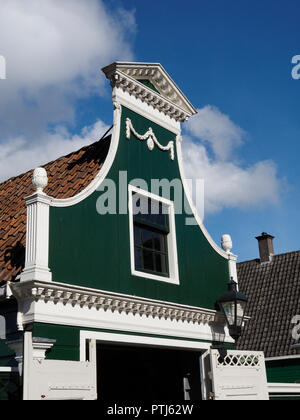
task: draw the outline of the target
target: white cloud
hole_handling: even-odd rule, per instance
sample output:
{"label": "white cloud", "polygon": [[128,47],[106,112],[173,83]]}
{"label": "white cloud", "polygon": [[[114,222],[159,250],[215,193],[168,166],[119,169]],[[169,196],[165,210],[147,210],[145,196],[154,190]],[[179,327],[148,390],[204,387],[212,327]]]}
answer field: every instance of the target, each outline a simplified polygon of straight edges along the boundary
{"label": "white cloud", "polygon": [[[58,126],[51,134],[46,132],[39,142],[35,141],[30,146],[24,137],[18,137],[7,141],[4,146],[0,148],[0,182],[12,176],[22,173],[60,157],[66,155],[100,139],[104,133],[108,130],[108,126],[100,120],[91,126],[84,127],[79,135],[72,135],[62,126]],[[18,167],[18,173],[15,172]]]}
{"label": "white cloud", "polygon": [[0,31],[0,51],[6,57],[8,68],[8,78],[14,86],[36,90],[47,85],[68,83],[78,77],[82,78],[87,85],[94,85],[99,78],[100,66],[109,64],[110,61],[118,57],[132,57],[130,45],[126,41],[126,31],[135,29],[135,22],[132,13],[127,11],[119,11],[114,14],[108,12],[100,0],[1,0]]}
{"label": "white cloud", "polygon": [[198,110],[198,114],[188,121],[186,128],[186,130],[203,141],[209,143],[218,159],[226,160],[230,155],[234,149],[236,147],[242,144],[242,140],[245,134],[245,133],[240,127],[233,123],[227,115],[221,113],[215,106],[208,105]]}
{"label": "white cloud", "polygon": [[108,11],[101,0],[1,0],[0,29],[0,53],[6,58],[7,68],[7,79],[0,84],[0,142],[6,137],[21,133],[28,135],[44,130],[48,123],[54,124],[58,122],[73,122],[75,102],[78,98],[87,97],[91,94],[103,94],[106,84],[100,68],[117,59],[131,60],[133,56],[129,40],[130,36],[135,30],[135,20],[133,12],[122,10]]}
{"label": "white cloud", "polygon": [[[261,206],[278,203],[281,183],[277,176],[275,163],[270,160],[260,161],[253,165],[243,167],[237,164],[230,158],[240,144],[241,137],[236,134],[243,131],[217,109],[212,107],[204,107],[199,113],[196,122],[193,126],[189,125],[188,130],[197,139],[193,139],[188,135],[184,137],[183,146],[183,153],[185,172],[186,177],[192,179],[198,178],[205,180],[205,212],[210,213],[219,211],[225,208],[248,208],[256,206]],[[213,157],[210,156],[205,145],[209,136],[215,153]],[[224,137],[222,133],[222,127],[224,127]],[[210,133],[218,133],[216,136]],[[210,117],[206,118],[208,112]]]}
{"label": "white cloud", "polygon": [[[58,150],[62,154],[82,145],[83,135],[71,137],[63,126],[76,123],[76,107],[78,99],[88,98],[92,95],[104,95],[110,91],[100,68],[117,60],[133,60],[131,40],[135,33],[136,27],[134,11],[105,7],[103,0],[1,0],[0,27],[0,54],[5,57],[7,65],[7,79],[0,82],[0,178],[4,179],[59,155]],[[50,132],[49,127],[57,127]],[[24,163],[28,158],[28,165]]]}

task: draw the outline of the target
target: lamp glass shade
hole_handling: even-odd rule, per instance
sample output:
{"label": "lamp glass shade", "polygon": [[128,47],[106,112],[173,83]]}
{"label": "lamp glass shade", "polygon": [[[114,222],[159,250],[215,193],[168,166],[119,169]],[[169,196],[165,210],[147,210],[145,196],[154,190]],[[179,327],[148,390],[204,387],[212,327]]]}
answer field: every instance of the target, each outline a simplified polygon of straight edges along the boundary
{"label": "lamp glass shade", "polygon": [[223,311],[225,315],[227,323],[229,326],[233,326],[235,322],[235,302],[223,302],[222,305]]}
{"label": "lamp glass shade", "polygon": [[242,326],[243,321],[245,313],[245,309],[246,309],[247,302],[243,301],[237,301],[236,316],[237,314],[237,326]]}
{"label": "lamp glass shade", "polygon": [[237,283],[232,280],[228,285],[228,291],[222,295],[218,301],[219,306],[225,316],[227,325],[228,325],[230,334],[236,341],[241,334],[245,313],[246,308],[248,300],[244,295],[237,290]]}
{"label": "lamp glass shade", "polygon": [[248,302],[236,300],[238,301],[225,302],[221,303],[224,315],[225,315],[228,326],[242,326],[243,320],[247,303]]}

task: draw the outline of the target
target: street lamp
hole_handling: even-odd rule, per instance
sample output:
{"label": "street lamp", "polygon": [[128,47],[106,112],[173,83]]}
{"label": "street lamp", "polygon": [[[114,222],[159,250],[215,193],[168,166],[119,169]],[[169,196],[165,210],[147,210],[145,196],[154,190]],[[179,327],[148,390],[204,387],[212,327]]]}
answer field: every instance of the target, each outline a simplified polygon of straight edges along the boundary
{"label": "street lamp", "polygon": [[241,293],[237,289],[237,283],[231,277],[231,280],[228,284],[228,291],[221,296],[218,301],[219,306],[224,314],[229,330],[230,335],[236,342],[242,333],[242,327],[245,314],[245,310],[247,305],[248,299]]}

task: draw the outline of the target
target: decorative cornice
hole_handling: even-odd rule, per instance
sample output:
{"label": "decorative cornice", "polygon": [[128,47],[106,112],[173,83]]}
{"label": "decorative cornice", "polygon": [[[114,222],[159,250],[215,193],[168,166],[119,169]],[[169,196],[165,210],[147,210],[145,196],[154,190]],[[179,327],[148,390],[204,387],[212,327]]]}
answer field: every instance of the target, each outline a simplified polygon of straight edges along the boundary
{"label": "decorative cornice", "polygon": [[129,141],[132,132],[136,138],[142,141],[147,141],[147,145],[149,150],[152,151],[156,145],[160,150],[165,151],[170,151],[170,159],[173,160],[175,156],[174,151],[174,141],[169,141],[169,143],[165,146],[161,145],[154,133],[152,128],[150,127],[147,132],[143,135],[138,134],[132,125],[132,121],[128,118],[126,120],[126,137]]}
{"label": "decorative cornice", "polygon": [[[173,118],[177,121],[183,122],[193,115],[197,112],[173,81],[164,69],[159,63],[115,63],[102,69],[110,81],[112,88],[117,87],[140,99],[147,104]],[[156,92],[139,81],[142,80],[149,80],[160,93]]]}
{"label": "decorative cornice", "polygon": [[196,324],[224,323],[224,319],[221,314],[215,311],[201,308],[136,297],[97,290],[68,285],[64,285],[60,283],[53,283],[31,281],[33,282],[15,283],[11,285],[14,295],[19,302],[35,302],[43,301],[45,303],[50,302],[66,304],[78,307],[115,312],[151,317],[154,318],[174,320]]}

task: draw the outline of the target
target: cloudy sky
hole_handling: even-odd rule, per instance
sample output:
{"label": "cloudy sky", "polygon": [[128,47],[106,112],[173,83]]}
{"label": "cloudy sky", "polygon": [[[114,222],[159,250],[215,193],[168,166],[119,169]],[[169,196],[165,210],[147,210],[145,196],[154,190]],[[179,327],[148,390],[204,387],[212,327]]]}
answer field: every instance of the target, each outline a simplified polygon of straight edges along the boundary
{"label": "cloudy sky", "polygon": [[184,155],[186,176],[205,179],[205,224],[217,243],[223,233],[231,233],[235,250],[241,260],[258,257],[255,236],[266,231],[276,236],[275,248],[278,253],[300,249],[298,234],[298,208],[300,204],[300,174],[298,160],[300,128],[300,81],[291,78],[292,57],[300,53],[300,33],[299,29],[300,7],[299,1],[242,0],[190,0],[184,3],[179,0],[150,1],[139,0],[1,0],[0,27],[0,55],[5,56],[7,64],[7,80],[0,80],[0,180],[4,180],[99,139],[112,122],[111,90],[99,68],[116,60],[128,60],[161,62],[199,112],[184,127]]}

